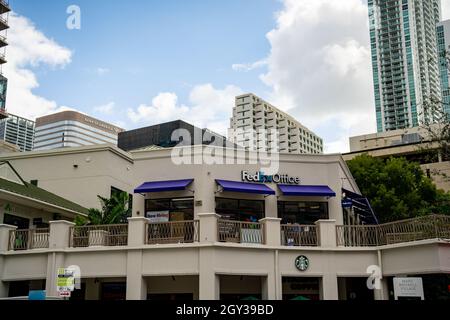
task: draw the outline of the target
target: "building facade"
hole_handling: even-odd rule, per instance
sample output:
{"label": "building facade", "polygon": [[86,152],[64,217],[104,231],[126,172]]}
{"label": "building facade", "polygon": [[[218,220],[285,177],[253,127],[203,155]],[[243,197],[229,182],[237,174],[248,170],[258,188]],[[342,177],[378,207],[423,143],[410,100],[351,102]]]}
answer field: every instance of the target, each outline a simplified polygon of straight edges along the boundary
{"label": "building facade", "polygon": [[248,150],[265,152],[272,151],[283,153],[304,154],[323,154],[323,140],[292,117],[258,97],[252,94],[246,94],[236,97],[236,105],[233,110],[228,137],[233,142],[244,147]]}
{"label": "building facade", "polygon": [[[393,226],[354,225],[359,219],[347,220],[354,211],[343,205],[343,193],[360,193],[341,155],[280,155],[278,174],[271,176],[261,175],[270,158],[251,163],[252,153],[229,151],[227,164],[220,163],[180,162],[174,160],[174,152],[190,153],[192,159],[205,159],[212,154],[209,146],[124,152],[112,146],[92,146],[86,147],[28,153],[3,157],[20,172],[25,180],[36,179],[48,189],[69,193],[71,201],[77,197],[85,200],[79,203],[87,208],[90,195],[100,194],[113,185],[133,193],[133,216],[127,224],[110,226],[76,227],[69,221],[50,222],[48,245],[35,248],[31,245],[18,251],[10,243],[19,235],[33,230],[17,232],[14,226],[0,225],[0,297],[24,296],[30,290],[46,290],[47,296],[57,296],[56,285],[57,269],[76,265],[81,271],[81,288],[72,292],[72,299],[184,300],[201,299],[244,300],[267,299],[353,300],[394,299],[391,294],[394,276],[414,276],[423,278],[426,299],[435,299],[437,289],[430,289],[429,278],[445,283],[450,271],[448,261],[450,253],[448,222],[445,218],[433,218],[439,228],[427,229],[413,237],[403,225]],[[381,278],[376,290],[367,288],[368,268],[379,268]],[[417,228],[431,225],[428,220],[413,224]],[[97,184],[91,179],[93,171],[100,177]],[[223,149],[214,147],[216,156]]]}
{"label": "building facade", "polygon": [[212,144],[217,146],[234,147],[234,144],[230,143],[225,137],[207,129],[201,129],[181,120],[177,120],[169,122],[119,133],[118,140],[118,147],[126,151],[136,150],[146,148],[170,148],[179,145],[186,145],[203,144],[207,145]]}
{"label": "building facade", "polygon": [[66,111],[38,118],[36,122],[34,150],[48,150],[69,147],[76,147],[90,145],[110,143],[117,146],[118,134],[124,130],[116,126],[75,111]]}
{"label": "building facade", "polygon": [[12,144],[17,145],[22,152],[27,151],[32,151],[33,147],[35,131],[35,122],[15,115],[9,114],[8,118],[0,120],[0,139]]}
{"label": "building facade", "polygon": [[450,56],[450,20],[445,20],[447,21],[440,22],[437,27],[438,46],[439,62],[440,72],[440,76],[442,91],[442,99],[444,106],[444,111],[450,116],[450,67],[448,63]]}
{"label": "building facade", "polygon": [[7,86],[8,82],[6,77],[3,74],[3,65],[7,62],[6,57],[6,48],[8,44],[6,37],[8,28],[9,30],[8,19],[8,15],[11,10],[9,6],[9,0],[0,0],[0,119],[7,118],[6,106],[6,102]]}
{"label": "building facade", "polygon": [[350,152],[342,156],[346,161],[350,160],[359,155],[366,154],[375,157],[386,159],[390,157],[404,157],[408,160],[420,163],[421,167],[428,177],[432,179],[438,189],[442,189],[445,191],[450,191],[450,159],[443,157],[439,151],[439,144],[431,143],[429,137],[429,132],[423,128],[415,127],[416,128],[401,129],[380,133],[362,135],[350,138]]}
{"label": "building facade", "polygon": [[432,122],[434,115],[424,111],[423,105],[432,99],[440,100],[441,96],[438,58],[436,25],[440,20],[440,0],[368,0],[372,60],[377,126],[378,132],[387,131],[417,126],[427,119]]}

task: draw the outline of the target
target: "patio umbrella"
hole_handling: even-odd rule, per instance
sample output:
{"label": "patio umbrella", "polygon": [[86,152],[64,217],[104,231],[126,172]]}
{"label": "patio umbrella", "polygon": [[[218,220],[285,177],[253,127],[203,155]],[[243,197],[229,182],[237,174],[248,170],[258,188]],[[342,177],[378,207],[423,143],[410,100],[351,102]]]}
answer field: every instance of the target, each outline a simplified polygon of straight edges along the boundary
{"label": "patio umbrella", "polygon": [[298,296],[290,300],[295,301],[307,301],[311,300],[307,298],[302,296]]}

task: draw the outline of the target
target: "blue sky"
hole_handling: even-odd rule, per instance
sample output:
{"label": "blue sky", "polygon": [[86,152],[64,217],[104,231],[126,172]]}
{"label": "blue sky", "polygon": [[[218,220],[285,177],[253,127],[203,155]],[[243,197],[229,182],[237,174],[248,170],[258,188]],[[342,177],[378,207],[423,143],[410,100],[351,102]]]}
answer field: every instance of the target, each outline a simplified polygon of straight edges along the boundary
{"label": "blue sky", "polygon": [[[211,83],[218,88],[233,83],[246,91],[263,92],[268,89],[253,72],[236,74],[231,67],[236,62],[257,60],[267,55],[270,48],[265,35],[274,25],[274,13],[281,8],[281,2],[270,0],[208,0],[122,1],[97,0],[93,1],[13,0],[12,7],[17,14],[27,17],[49,38],[72,51],[72,62],[61,69],[50,69],[45,65],[34,69],[41,85],[34,92],[61,105],[72,107],[92,114],[92,108],[114,101],[119,108],[127,108],[148,102],[160,92],[176,92],[181,102],[185,101],[190,90],[196,84]],[[81,31],[66,29],[66,8],[74,2],[81,8]],[[104,74],[97,73],[103,70]]]}
{"label": "blue sky", "polygon": [[[225,134],[232,111],[234,96],[244,92],[253,92],[289,113],[325,139],[327,152],[345,152],[348,148],[348,136],[372,132],[375,128],[366,0],[130,0],[126,1],[106,0],[10,0],[14,13],[10,18],[8,61],[5,72],[10,81],[7,106],[9,112],[32,118],[68,108],[73,108],[129,129],[180,118]],[[81,8],[81,30],[66,29],[67,7],[74,4]]]}

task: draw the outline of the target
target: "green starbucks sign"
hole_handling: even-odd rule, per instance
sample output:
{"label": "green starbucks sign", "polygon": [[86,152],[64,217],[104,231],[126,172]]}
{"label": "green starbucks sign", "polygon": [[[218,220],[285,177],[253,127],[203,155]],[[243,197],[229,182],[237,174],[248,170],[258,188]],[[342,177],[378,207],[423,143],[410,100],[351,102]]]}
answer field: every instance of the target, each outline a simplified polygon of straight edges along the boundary
{"label": "green starbucks sign", "polygon": [[302,271],[306,271],[309,267],[309,260],[306,256],[300,255],[302,256],[297,257],[295,261],[295,265],[298,270],[304,272]]}

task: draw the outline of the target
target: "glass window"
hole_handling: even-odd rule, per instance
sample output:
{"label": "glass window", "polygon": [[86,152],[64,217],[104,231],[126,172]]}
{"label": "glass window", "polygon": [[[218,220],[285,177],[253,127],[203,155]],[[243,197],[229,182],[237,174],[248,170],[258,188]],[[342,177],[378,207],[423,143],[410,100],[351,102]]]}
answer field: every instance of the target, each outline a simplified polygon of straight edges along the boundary
{"label": "glass window", "polygon": [[186,221],[194,219],[194,198],[181,198],[179,199],[147,199],[145,207],[146,209],[146,213],[154,212],[169,211],[169,221]]}
{"label": "glass window", "polygon": [[256,200],[244,200],[236,199],[216,198],[216,213],[222,216],[223,219],[229,220],[240,221],[257,222],[265,216],[265,205],[264,201]]}
{"label": "glass window", "polygon": [[278,202],[278,215],[282,220],[282,224],[305,224],[309,225],[314,224],[318,220],[325,219],[329,219],[328,206],[328,202]]}

